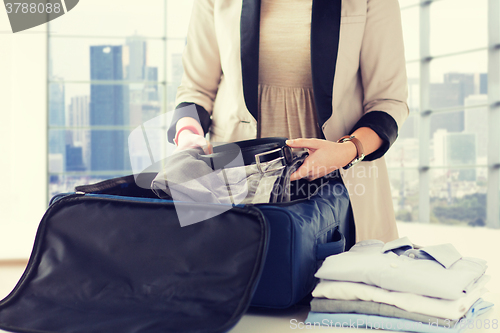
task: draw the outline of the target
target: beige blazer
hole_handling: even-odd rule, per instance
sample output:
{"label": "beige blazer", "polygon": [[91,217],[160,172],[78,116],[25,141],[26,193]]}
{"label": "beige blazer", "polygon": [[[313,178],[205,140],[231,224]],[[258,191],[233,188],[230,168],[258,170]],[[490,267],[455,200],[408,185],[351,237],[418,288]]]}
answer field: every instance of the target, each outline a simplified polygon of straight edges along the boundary
{"label": "beige blazer", "polygon": [[[311,27],[311,52],[315,98],[319,114],[319,121],[326,139],[334,141],[347,134],[365,113],[373,111],[383,111],[393,117],[399,128],[408,115],[406,74],[399,4],[397,0],[314,0]],[[177,103],[188,102],[201,105],[211,116],[210,140],[217,142],[228,142],[256,138],[257,124],[258,41],[260,18],[260,0],[195,0],[183,58],[184,74],[177,95]],[[356,228],[357,241],[368,239],[378,239],[386,242],[398,238],[388,174],[385,162],[383,157],[373,161],[364,161],[341,174],[350,195]]]}

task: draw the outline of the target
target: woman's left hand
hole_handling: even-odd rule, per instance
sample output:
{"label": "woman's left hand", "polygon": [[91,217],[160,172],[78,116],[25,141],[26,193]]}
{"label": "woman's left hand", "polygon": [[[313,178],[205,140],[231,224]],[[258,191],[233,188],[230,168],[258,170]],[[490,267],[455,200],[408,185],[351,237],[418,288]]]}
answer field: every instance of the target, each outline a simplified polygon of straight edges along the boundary
{"label": "woman's left hand", "polygon": [[320,139],[311,139],[299,138],[301,139],[287,140],[286,144],[290,147],[295,148],[308,148],[309,155],[304,161],[300,168],[291,175],[291,181],[302,178],[306,178],[310,181],[324,176],[346,165],[356,158],[357,154],[356,146],[352,142],[348,141],[341,143]]}

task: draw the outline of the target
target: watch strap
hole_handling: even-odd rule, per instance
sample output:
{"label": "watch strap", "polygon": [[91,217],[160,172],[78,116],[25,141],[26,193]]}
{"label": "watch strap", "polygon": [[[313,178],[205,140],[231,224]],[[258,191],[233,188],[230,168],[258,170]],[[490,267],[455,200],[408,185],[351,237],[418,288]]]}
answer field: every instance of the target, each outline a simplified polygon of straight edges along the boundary
{"label": "watch strap", "polygon": [[342,137],[336,142],[341,143],[343,143],[347,141],[351,141],[355,146],[357,151],[357,157],[353,160],[347,165],[342,168],[346,169],[350,169],[349,168],[363,160],[365,156],[364,153],[364,149],[362,144],[361,141],[354,136],[352,135],[347,135]]}

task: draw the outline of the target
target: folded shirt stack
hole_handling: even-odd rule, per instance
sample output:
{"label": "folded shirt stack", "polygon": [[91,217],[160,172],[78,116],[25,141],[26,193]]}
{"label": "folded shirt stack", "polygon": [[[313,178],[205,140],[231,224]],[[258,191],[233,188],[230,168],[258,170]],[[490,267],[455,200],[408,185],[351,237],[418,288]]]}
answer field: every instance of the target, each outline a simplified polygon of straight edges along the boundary
{"label": "folded shirt stack", "polygon": [[447,244],[418,248],[405,237],[385,244],[377,240],[360,241],[347,252],[327,258],[316,274],[320,281],[314,290],[311,310],[306,321],[307,325],[356,328],[381,329],[399,331],[422,332],[459,332],[470,326],[470,322],[479,315],[489,310],[494,304],[482,300],[481,296],[486,292],[485,285],[490,277],[484,274],[487,266],[485,261],[477,258],[463,258],[451,244]]}

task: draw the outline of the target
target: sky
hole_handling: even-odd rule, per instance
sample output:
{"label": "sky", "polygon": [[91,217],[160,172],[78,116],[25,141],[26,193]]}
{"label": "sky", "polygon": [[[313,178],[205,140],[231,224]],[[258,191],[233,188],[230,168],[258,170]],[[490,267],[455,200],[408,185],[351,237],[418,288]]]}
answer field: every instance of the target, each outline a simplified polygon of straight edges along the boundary
{"label": "sky", "polygon": [[[82,0],[74,10],[50,23],[50,30],[52,35],[58,38],[51,38],[50,42],[52,66],[52,74],[55,78],[78,82],[90,80],[90,72],[89,49],[91,45],[123,45],[127,36],[139,35],[148,38],[148,66],[159,67],[159,81],[170,80],[168,69],[165,79],[165,52],[162,38],[165,33],[165,12],[163,0],[147,0],[140,3],[120,0]],[[193,0],[167,0],[166,19],[167,23],[166,32],[168,38],[166,63],[167,69],[171,68],[171,55],[181,53],[185,44],[185,37],[189,21]],[[65,85],[66,99],[68,105],[72,96],[90,94],[90,84],[71,83]],[[90,36],[104,36],[99,38]],[[69,36],[80,36],[75,38]]]}
{"label": "sky", "polygon": [[[487,0],[441,0],[432,4],[430,11],[430,26],[431,30],[430,43],[431,54],[435,56],[473,49],[487,47]],[[444,73],[456,71],[461,72],[479,73],[487,71],[487,51],[434,60],[431,64],[431,82],[441,82]],[[420,8],[417,6],[404,9],[408,5],[415,2],[411,0],[401,0],[400,4],[402,8],[402,20],[407,62],[418,59],[420,50],[419,43],[420,28],[419,24],[420,18]],[[409,77],[418,77],[418,64],[408,64]]]}

